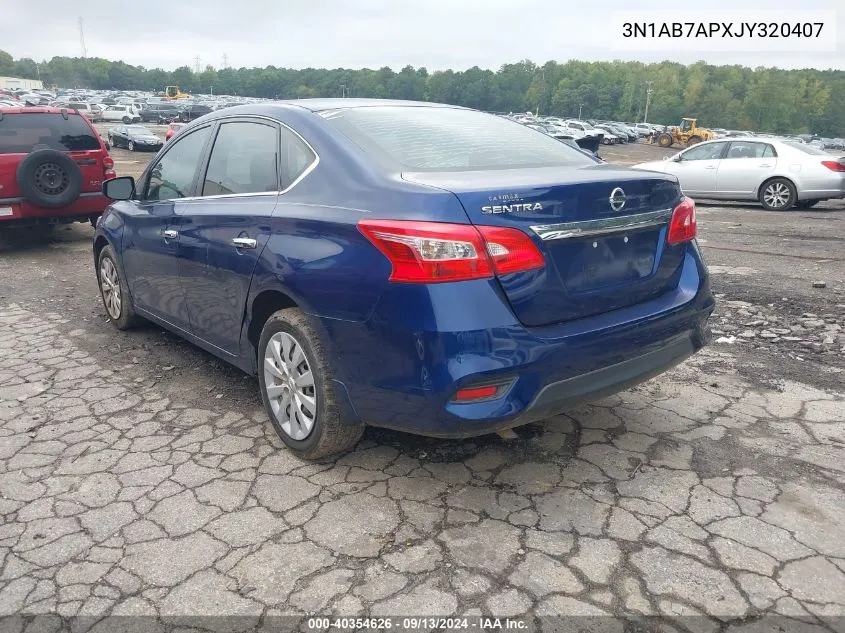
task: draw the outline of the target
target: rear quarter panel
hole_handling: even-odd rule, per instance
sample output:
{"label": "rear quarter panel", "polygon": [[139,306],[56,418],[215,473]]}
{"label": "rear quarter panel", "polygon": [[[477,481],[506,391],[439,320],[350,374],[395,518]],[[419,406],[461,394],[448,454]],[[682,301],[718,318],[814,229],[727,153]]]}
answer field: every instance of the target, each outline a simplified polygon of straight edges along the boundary
{"label": "rear quarter panel", "polygon": [[[358,221],[365,218],[418,219],[468,223],[468,219],[456,197],[451,193],[435,188],[406,182],[397,174],[386,173],[382,168],[373,166],[362,152],[347,139],[329,128],[322,118],[312,112],[291,110],[281,120],[305,138],[319,156],[319,163],[307,176],[288,192],[282,194],[270,222],[270,236],[255,269],[246,308],[245,328],[252,318],[251,305],[262,292],[273,290],[285,293],[310,315],[315,326],[323,330],[330,321],[366,322],[386,289],[391,269],[389,262],[357,229]],[[326,344],[331,345],[331,337],[325,337]]]}

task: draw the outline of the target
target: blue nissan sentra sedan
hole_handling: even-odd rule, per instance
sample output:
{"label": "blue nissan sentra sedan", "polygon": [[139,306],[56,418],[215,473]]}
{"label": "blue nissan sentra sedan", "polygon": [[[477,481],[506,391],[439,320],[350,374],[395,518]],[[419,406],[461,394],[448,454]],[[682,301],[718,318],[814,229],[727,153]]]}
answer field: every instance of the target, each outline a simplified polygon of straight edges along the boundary
{"label": "blue nissan sentra sedan", "polygon": [[233,107],[206,115],[181,130],[153,160],[137,183],[127,176],[105,182],[104,191],[114,202],[101,218],[94,240],[95,269],[105,307],[117,328],[126,329],[143,316],[257,377],[267,412],[283,443],[305,458],[317,458],[352,448],[368,424],[438,437],[470,437],[541,420],[583,401],[609,395],[661,373],[698,351],[709,339],[707,320],[715,305],[696,237],[695,207],[671,176],[602,164],[563,143],[513,121],[474,110],[438,104],[380,100],[318,99]]}

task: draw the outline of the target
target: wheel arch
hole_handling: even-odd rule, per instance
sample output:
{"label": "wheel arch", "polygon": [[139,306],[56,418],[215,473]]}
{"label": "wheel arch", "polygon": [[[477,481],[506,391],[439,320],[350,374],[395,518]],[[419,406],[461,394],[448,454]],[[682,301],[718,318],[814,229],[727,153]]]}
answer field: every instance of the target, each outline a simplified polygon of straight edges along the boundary
{"label": "wheel arch", "polygon": [[277,288],[263,289],[253,298],[248,307],[246,318],[246,336],[253,356],[257,355],[261,331],[270,316],[279,310],[295,307],[301,307],[299,303],[287,293]]}
{"label": "wheel arch", "polygon": [[772,175],[763,180],[757,189],[756,194],[756,199],[760,200],[759,199],[765,186],[772,181],[778,179],[785,180],[789,182],[795,189],[796,193],[796,200],[797,202],[799,190],[798,186],[794,179],[788,176],[782,175]]}
{"label": "wheel arch", "polygon": [[99,234],[94,237],[93,250],[95,274],[99,277],[99,260],[101,252],[105,247],[111,244],[103,234]]}

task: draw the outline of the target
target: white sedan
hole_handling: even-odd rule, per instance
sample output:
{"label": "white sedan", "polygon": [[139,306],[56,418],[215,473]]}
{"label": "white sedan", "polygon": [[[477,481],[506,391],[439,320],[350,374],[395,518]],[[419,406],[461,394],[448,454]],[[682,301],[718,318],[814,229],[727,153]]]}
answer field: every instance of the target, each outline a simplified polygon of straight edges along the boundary
{"label": "white sedan", "polygon": [[730,138],[699,143],[661,161],[645,162],[633,167],[676,175],[684,193],[692,197],[729,200],[758,200],[766,209],[782,211],[793,207],[808,208],[823,200],[845,197],[845,156],[837,156],[809,145],[791,141],[754,138]]}
{"label": "white sedan", "polygon": [[140,113],[131,105],[110,105],[102,113],[102,119],[105,121],[120,121],[127,124],[141,121]]}

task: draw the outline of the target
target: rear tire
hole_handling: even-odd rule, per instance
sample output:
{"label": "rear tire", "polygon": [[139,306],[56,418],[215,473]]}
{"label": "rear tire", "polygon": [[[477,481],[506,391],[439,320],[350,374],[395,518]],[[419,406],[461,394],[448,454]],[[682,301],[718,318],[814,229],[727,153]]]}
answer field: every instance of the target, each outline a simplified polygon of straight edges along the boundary
{"label": "rear tire", "polygon": [[[324,349],[317,334],[302,311],[297,308],[288,308],[276,312],[264,323],[258,346],[258,371],[260,388],[265,409],[278,436],[289,449],[304,459],[317,459],[347,451],[355,446],[364,432],[364,426],[360,424],[348,425],[342,419],[332,386],[332,372]],[[313,401],[313,415],[306,401]],[[306,387],[300,386],[300,382],[307,383]]]}
{"label": "rear tire", "polygon": [[130,124],[131,122],[131,118],[127,116],[125,116],[122,118],[122,122],[125,124]]}
{"label": "rear tire", "polygon": [[131,304],[126,283],[120,272],[116,257],[111,246],[105,246],[99,254],[97,269],[97,277],[103,304],[113,324],[120,330],[125,330],[137,325],[139,320]]}
{"label": "rear tire", "polygon": [[687,143],[687,147],[688,147],[692,146],[701,142],[702,138],[696,135],[692,135],[688,140]]}
{"label": "rear tire", "polygon": [[774,178],[762,184],[759,194],[759,201],[765,209],[775,211],[786,211],[794,206],[797,198],[797,192],[795,187],[792,182],[784,178]]}

